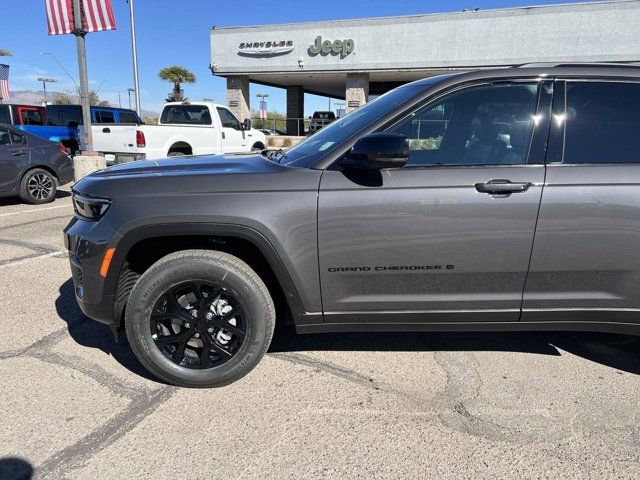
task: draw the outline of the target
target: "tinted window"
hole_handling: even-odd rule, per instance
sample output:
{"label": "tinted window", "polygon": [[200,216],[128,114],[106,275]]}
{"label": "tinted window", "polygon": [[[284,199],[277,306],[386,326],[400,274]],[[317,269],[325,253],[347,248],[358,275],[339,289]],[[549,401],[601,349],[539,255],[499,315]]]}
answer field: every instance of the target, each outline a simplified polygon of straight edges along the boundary
{"label": "tinted window", "polygon": [[286,158],[282,159],[280,163],[307,168],[320,158],[333,150],[346,141],[383,117],[421,93],[432,84],[445,77],[443,76],[418,85],[409,84],[390,91],[361,107],[352,111],[338,120],[331,123],[312,136],[308,137],[286,152]]}
{"label": "tinted window", "polygon": [[414,112],[388,130],[394,133],[401,133],[407,137],[410,151],[408,165],[420,166],[429,165],[482,165],[521,164],[525,163],[534,123],[538,94],[538,83],[526,84],[507,84],[485,85],[466,89],[449,95]]}
{"label": "tinted window", "polygon": [[164,108],[160,121],[161,123],[168,124],[184,124],[205,125],[209,125],[212,123],[208,107],[204,106],[188,105],[171,105]]}
{"label": "tinted window", "polygon": [[6,105],[0,105],[0,123],[10,124],[11,123],[9,111],[9,107]]}
{"label": "tinted window", "polygon": [[47,125],[54,126],[76,127],[83,123],[82,116],[82,110],[80,106],[72,106],[66,105],[64,106],[47,106],[46,121]]}
{"label": "tinted window", "polygon": [[11,140],[10,138],[9,131],[5,129],[0,129],[0,146],[7,145],[11,144]]}
{"label": "tinted window", "polygon": [[10,134],[11,139],[13,144],[26,144],[26,136],[22,134],[21,134],[11,131]]}
{"label": "tinted window", "polygon": [[103,110],[100,110],[96,111],[96,117],[97,123],[101,123],[105,124],[110,123],[115,123],[115,117],[113,112],[111,111]]}
{"label": "tinted window", "polygon": [[566,89],[566,114],[564,162],[573,164],[590,163],[640,163],[640,152],[638,140],[640,132],[640,84],[604,82],[568,82]]}
{"label": "tinted window", "polygon": [[217,107],[218,114],[219,114],[222,125],[225,128],[239,128],[240,123],[236,117],[230,111],[226,109],[221,107]]}
{"label": "tinted window", "polygon": [[40,110],[36,109],[19,109],[20,113],[21,125],[43,125],[43,121],[42,116]]}
{"label": "tinted window", "polygon": [[138,124],[140,123],[136,114],[132,112],[125,111],[121,111],[120,113],[119,111],[119,122],[121,123]]}

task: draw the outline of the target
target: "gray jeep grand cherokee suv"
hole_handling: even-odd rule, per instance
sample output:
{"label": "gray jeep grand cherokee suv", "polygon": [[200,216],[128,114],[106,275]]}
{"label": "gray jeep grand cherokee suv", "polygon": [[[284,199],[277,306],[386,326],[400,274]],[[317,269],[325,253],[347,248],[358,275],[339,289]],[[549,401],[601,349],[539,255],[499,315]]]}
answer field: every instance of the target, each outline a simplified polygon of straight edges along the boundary
{"label": "gray jeep grand cherokee suv", "polygon": [[75,217],[65,231],[78,303],[88,316],[125,332],[136,355],[151,372],[173,384],[198,387],[226,385],[251,371],[268,348],[276,321],[292,320],[298,332],[460,330],[583,330],[640,333],[640,68],[605,65],[540,65],[434,77],[399,87],[327,127],[290,150],[255,154],[177,158],[126,164],[91,174],[74,186]]}

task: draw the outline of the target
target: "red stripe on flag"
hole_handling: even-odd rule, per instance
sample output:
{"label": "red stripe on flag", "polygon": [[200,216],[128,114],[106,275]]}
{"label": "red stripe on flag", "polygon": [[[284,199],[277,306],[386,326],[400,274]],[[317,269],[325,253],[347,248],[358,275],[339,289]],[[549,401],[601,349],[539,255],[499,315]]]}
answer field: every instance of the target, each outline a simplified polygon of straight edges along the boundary
{"label": "red stripe on flag", "polygon": [[83,0],[83,5],[85,13],[85,28],[87,32],[92,32],[110,30],[116,29],[116,27],[111,0]]}
{"label": "red stripe on flag", "polygon": [[71,33],[74,28],[73,16],[71,4],[71,0],[45,0],[45,5],[47,18],[48,34],[53,35],[66,34]]}

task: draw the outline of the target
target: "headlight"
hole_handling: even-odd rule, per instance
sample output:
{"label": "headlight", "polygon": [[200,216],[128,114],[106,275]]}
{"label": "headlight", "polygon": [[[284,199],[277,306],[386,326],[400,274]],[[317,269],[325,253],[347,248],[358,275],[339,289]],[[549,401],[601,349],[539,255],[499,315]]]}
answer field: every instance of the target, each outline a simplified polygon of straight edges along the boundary
{"label": "headlight", "polygon": [[93,221],[99,220],[106,212],[111,204],[110,200],[102,198],[89,197],[76,193],[74,193],[72,198],[75,212],[77,216],[84,220]]}

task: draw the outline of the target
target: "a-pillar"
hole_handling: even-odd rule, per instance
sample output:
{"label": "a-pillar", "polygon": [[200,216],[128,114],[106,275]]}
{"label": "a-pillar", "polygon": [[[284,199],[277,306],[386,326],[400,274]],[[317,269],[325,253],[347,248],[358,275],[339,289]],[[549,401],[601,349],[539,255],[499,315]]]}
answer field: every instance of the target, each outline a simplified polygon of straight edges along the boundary
{"label": "a-pillar", "polygon": [[229,76],[227,79],[227,104],[229,108],[241,122],[246,118],[250,118],[250,103],[249,80],[249,76]]}
{"label": "a-pillar", "polygon": [[304,136],[304,91],[302,87],[298,86],[290,86],[286,88],[287,100],[287,112],[286,131],[287,135]]}
{"label": "a-pillar", "polygon": [[346,90],[345,94],[346,112],[349,112],[362,106],[367,103],[369,92],[369,73],[348,73],[346,80]]}

